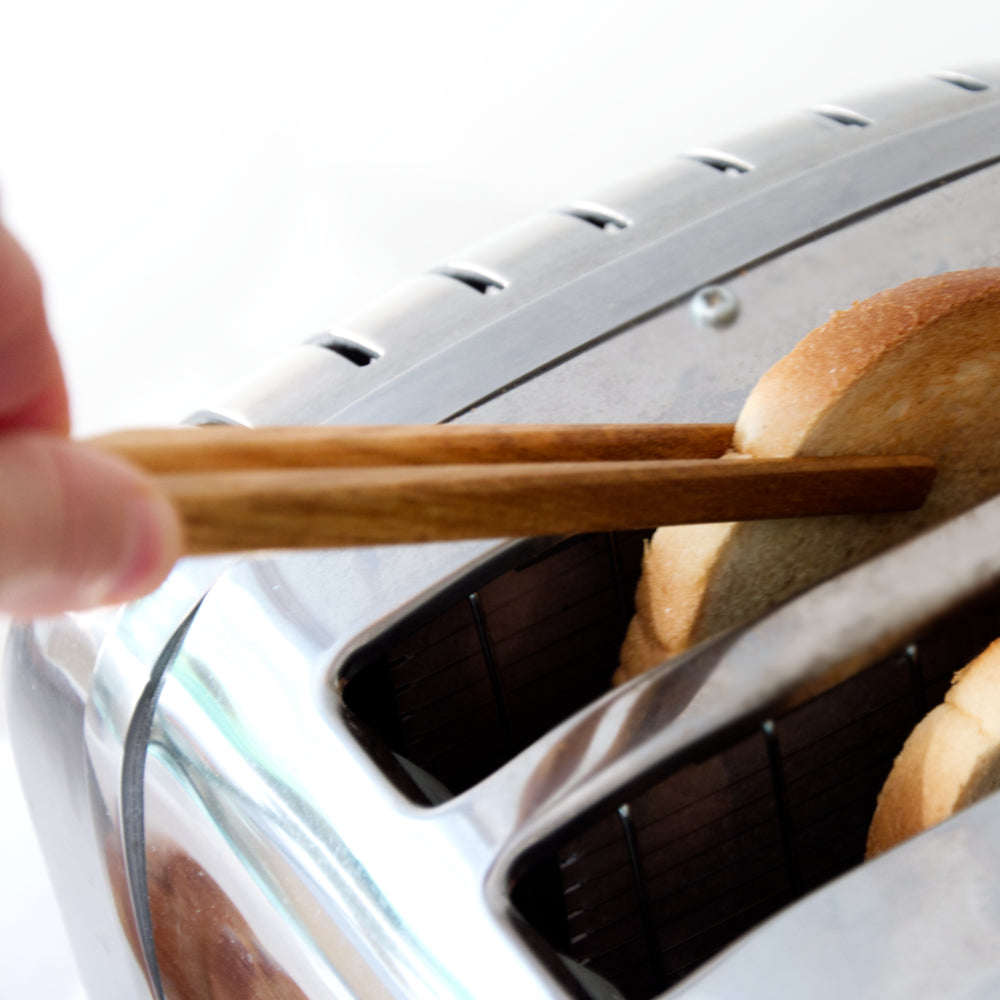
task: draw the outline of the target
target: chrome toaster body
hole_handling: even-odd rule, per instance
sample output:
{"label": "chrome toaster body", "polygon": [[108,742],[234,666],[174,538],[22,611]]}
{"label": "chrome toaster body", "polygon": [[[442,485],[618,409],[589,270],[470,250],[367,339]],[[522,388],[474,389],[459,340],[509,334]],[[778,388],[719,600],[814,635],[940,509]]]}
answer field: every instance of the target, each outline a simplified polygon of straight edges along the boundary
{"label": "chrome toaster body", "polygon": [[[857,869],[859,819],[909,727],[965,656],[1000,632],[1000,499],[825,583],[768,616],[616,691],[606,691],[635,579],[637,540],[630,536],[515,542],[509,540],[185,561],[155,595],[133,605],[15,628],[4,668],[18,766],[85,981],[92,997],[539,998],[686,995],[705,998],[995,996],[1000,979],[1000,802],[993,798],[880,859]],[[637,182],[533,219],[405,286],[340,329],[296,349],[193,421],[249,424],[438,422],[733,421],[757,376],[834,309],[917,275],[1000,263],[994,231],[1000,212],[1000,68],[933,75],[895,90],[816,109],[719,150],[698,150]],[[820,774],[838,756],[849,773],[867,775],[856,793]],[[823,838],[822,824],[850,812],[850,823]],[[815,766],[800,763],[827,739],[831,747]],[[687,864],[682,886],[663,888]]]}

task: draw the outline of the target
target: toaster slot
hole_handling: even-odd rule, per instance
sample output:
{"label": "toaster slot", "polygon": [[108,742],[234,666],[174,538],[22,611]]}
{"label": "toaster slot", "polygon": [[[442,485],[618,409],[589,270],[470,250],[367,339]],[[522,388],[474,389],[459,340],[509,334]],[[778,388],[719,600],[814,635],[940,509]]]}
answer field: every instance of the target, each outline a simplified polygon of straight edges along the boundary
{"label": "toaster slot", "polygon": [[991,590],[869,668],[796,708],[759,719],[698,759],[649,784],[532,860],[510,892],[515,909],[553,949],[613,984],[627,999],[652,997],[669,988],[746,931],[791,902],[860,863],[878,792],[914,723],[943,698],[952,675],[1000,634],[1000,590]]}
{"label": "toaster slot", "polygon": [[[652,998],[677,983],[728,944],[793,901],[861,863],[878,792],[913,725],[944,696],[952,676],[1000,634],[1000,587],[992,587],[900,642],[894,652],[809,700],[783,710],[771,709],[699,748],[697,758],[653,777],[597,815],[575,821],[519,864],[509,896],[530,941],[614,985],[626,998]],[[476,784],[550,729],[607,690],[627,620],[642,553],[643,534],[576,536],[491,579],[481,573],[464,581],[465,596],[430,617],[418,613],[396,629],[385,647],[365,651],[344,693],[348,706],[428,789],[428,801],[442,802],[439,782],[454,796]]]}
{"label": "toaster slot", "polygon": [[430,621],[418,617],[402,626],[392,644],[366,662],[343,691],[347,707],[394,752],[458,794],[487,776],[544,733],[608,690],[632,606],[632,594],[638,577],[644,534],[639,532],[578,536],[559,544],[494,579],[468,581],[465,595]]}

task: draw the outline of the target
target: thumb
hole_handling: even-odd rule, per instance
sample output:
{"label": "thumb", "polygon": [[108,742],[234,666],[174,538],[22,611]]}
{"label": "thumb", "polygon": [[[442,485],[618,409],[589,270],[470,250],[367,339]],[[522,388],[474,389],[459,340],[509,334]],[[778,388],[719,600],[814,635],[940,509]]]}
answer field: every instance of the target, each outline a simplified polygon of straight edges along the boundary
{"label": "thumb", "polygon": [[162,582],[180,553],[181,529],[172,507],[138,471],[114,458],[54,436],[22,432],[0,438],[0,608],[16,615],[39,615],[124,601],[144,595]]}

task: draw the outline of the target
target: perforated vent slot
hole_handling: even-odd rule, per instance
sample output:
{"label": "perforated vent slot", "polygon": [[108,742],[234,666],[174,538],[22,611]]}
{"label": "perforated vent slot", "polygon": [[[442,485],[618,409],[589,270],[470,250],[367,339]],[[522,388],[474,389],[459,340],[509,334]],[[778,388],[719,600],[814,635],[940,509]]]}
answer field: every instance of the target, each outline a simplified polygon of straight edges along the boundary
{"label": "perforated vent slot", "polygon": [[732,154],[711,150],[695,150],[686,154],[688,158],[712,168],[722,173],[736,176],[748,173],[754,168],[752,164]]}
{"label": "perforated vent slot", "polygon": [[359,367],[364,367],[381,357],[381,352],[375,348],[355,340],[343,336],[330,333],[324,333],[312,338],[309,343],[319,346],[339,355]]}
{"label": "perforated vent slot", "polygon": [[482,294],[494,294],[504,290],[508,285],[507,280],[499,276],[477,267],[462,265],[447,265],[437,269],[434,273],[456,280]]}
{"label": "perforated vent slot", "polygon": [[[629,999],[656,996],[771,914],[861,862],[876,798],[894,759],[915,722],[942,698],[953,674],[1000,634],[1000,593],[994,592],[862,673],[790,712],[763,720],[698,761],[681,768],[558,844],[547,858],[538,862],[513,890],[513,899],[553,948],[615,985]],[[561,900],[552,897],[558,882]]]}
{"label": "perforated vent slot", "polygon": [[560,211],[602,230],[613,232],[623,230],[631,225],[631,220],[623,214],[601,206],[585,204],[575,204],[564,207]]}
{"label": "perforated vent slot", "polygon": [[943,70],[932,74],[933,77],[968,91],[975,92],[985,91],[990,89],[990,84],[982,80],[971,75],[955,71]]}
{"label": "perforated vent slot", "polygon": [[873,120],[867,116],[852,110],[832,105],[821,105],[813,108],[813,113],[819,116],[843,126],[863,128],[873,124]]}

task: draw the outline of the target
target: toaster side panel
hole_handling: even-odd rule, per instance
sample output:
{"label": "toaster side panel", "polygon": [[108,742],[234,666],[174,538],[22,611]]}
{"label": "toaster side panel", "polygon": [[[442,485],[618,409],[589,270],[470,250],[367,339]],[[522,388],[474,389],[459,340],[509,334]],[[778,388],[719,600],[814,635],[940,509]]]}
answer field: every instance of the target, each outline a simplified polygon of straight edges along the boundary
{"label": "toaster side panel", "polygon": [[116,900],[122,897],[112,882],[112,873],[123,869],[109,860],[107,850],[121,854],[98,835],[106,825],[95,823],[95,816],[104,808],[95,790],[93,768],[85,747],[85,717],[88,681],[96,654],[90,629],[76,628],[70,620],[12,627],[3,670],[12,742],[19,774],[35,830],[41,844],[83,984],[91,996],[152,997],[141,961],[130,945]]}

